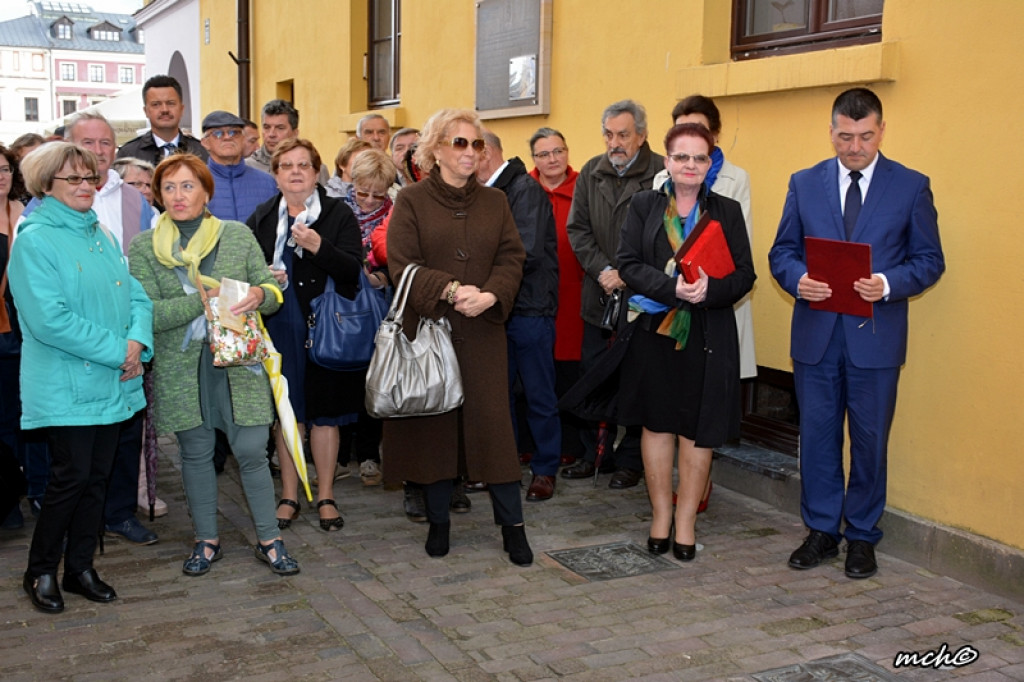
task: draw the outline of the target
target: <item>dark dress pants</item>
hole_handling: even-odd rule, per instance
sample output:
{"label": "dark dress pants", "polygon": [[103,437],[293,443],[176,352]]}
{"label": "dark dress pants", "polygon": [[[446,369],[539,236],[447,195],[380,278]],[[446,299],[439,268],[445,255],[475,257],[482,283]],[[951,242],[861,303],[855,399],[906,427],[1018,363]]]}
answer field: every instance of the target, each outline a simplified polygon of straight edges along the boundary
{"label": "dark dress pants", "polygon": [[507,323],[507,337],[509,369],[510,402],[513,426],[517,428],[517,443],[518,439],[518,423],[515,412],[515,395],[512,388],[518,378],[521,382],[527,409],[526,419],[536,447],[531,463],[532,472],[536,475],[553,476],[558,473],[561,451],[561,425],[558,412],[555,382],[555,371],[553,351],[555,328],[554,317],[532,316],[512,316]]}
{"label": "dark dress pants", "polygon": [[117,449],[109,479],[105,505],[104,522],[108,525],[120,524],[135,514],[138,503],[138,484],[145,411],[144,408],[121,424]]}
{"label": "dark dress pants", "polygon": [[[794,383],[800,408],[801,468],[801,514],[808,528],[829,534],[839,540],[841,520],[846,522],[845,537],[849,540],[863,540],[876,545],[883,533],[877,526],[885,507],[887,475],[887,444],[896,401],[899,368],[864,369],[853,366],[848,353],[841,319],[836,325],[823,359],[815,366],[794,361]],[[844,486],[843,459],[843,426],[848,416],[851,450],[849,482]]]}
{"label": "dark dress pants", "polygon": [[46,574],[55,575],[61,558],[62,544],[66,532],[65,574],[76,574],[91,568],[103,517],[105,493],[121,429],[119,424],[51,427],[47,430],[51,462],[50,476],[33,536],[29,553],[28,573],[33,577]]}

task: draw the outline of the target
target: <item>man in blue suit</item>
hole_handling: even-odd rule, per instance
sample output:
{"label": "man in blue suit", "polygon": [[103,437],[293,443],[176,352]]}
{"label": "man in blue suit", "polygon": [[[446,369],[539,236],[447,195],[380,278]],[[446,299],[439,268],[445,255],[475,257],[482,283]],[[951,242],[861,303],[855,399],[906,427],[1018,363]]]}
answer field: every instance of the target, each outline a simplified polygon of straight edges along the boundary
{"label": "man in blue suit", "polygon": [[[810,532],[803,544],[789,557],[790,568],[809,569],[838,554],[839,539],[847,539],[846,576],[866,579],[878,570],[873,548],[883,535],[877,524],[885,508],[887,443],[896,400],[899,371],[906,358],[908,298],[919,294],[936,282],[945,269],[929,178],[884,157],[878,150],[885,132],[881,101],[871,90],[856,87],[839,95],[833,104],[830,134],[837,156],[792,175],[776,239],[768,257],[773,275],[783,289],[796,298],[791,329],[791,353],[800,418],[801,514]],[[803,240],[808,236],[871,244],[872,275],[853,283],[854,292],[873,305],[873,319],[812,309],[809,303],[827,300],[833,292],[827,283],[808,278]],[[843,424],[848,416],[851,450],[849,482],[844,489],[843,455]]]}

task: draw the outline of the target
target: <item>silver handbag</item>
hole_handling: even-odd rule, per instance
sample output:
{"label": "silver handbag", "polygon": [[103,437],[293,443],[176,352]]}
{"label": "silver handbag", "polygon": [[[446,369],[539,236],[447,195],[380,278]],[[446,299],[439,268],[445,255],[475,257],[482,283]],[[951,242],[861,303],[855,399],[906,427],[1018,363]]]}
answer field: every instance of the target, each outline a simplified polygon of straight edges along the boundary
{"label": "silver handbag", "polygon": [[438,415],[454,410],[463,404],[463,390],[458,362],[451,339],[451,326],[444,316],[437,321],[421,316],[415,340],[410,342],[404,333],[402,325],[404,309],[414,277],[420,266],[410,263],[403,271],[389,311],[378,329],[375,340],[375,349],[366,376],[365,406],[369,415],[378,418],[408,417]]}

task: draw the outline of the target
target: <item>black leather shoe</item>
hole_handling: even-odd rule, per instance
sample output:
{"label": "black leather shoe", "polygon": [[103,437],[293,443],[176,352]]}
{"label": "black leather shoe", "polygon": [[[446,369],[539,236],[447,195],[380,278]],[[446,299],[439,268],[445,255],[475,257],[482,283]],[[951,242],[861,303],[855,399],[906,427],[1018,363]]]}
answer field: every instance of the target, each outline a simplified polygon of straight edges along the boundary
{"label": "black leather shoe", "polygon": [[528,566],[533,563],[534,556],[526,538],[524,525],[518,526],[502,526],[503,548],[509,555],[510,562],[518,566]]}
{"label": "black leather shoe", "polygon": [[845,575],[852,579],[863,579],[873,576],[877,571],[877,564],[873,545],[867,541],[859,540],[853,540],[847,542],[847,555],[845,563]]}
{"label": "black leather shoe", "polygon": [[56,576],[47,574],[35,577],[25,573],[23,581],[24,591],[29,595],[34,606],[41,611],[48,613],[61,613],[64,609],[64,602],[58,587]]}
{"label": "black leather shoe", "polygon": [[681,544],[673,541],[672,546],[673,555],[678,560],[686,562],[692,561],[695,557],[696,549],[696,545],[691,545]]}
{"label": "black leather shoe", "polygon": [[830,535],[820,531],[812,530],[800,547],[791,554],[788,564],[791,568],[800,570],[809,569],[817,566],[825,559],[838,556],[838,545],[835,539]]}
{"label": "black leather shoe", "polygon": [[488,483],[481,481],[466,481],[462,484],[463,490],[467,493],[484,492],[489,489]]}
{"label": "black leather shoe", "polygon": [[650,552],[657,554],[664,554],[668,552],[671,543],[670,538],[658,539],[649,536],[647,542],[647,547]]}
{"label": "black leather shoe", "polygon": [[561,470],[561,477],[568,479],[582,479],[592,477],[595,472],[595,468],[594,464],[585,460],[579,460],[574,464]]}
{"label": "black leather shoe", "polygon": [[637,486],[642,476],[641,472],[624,469],[620,469],[614,473],[609,484],[609,488],[614,489],[624,489]]}
{"label": "black leather shoe", "polygon": [[76,575],[65,573],[62,582],[62,586],[65,591],[83,596],[91,601],[107,603],[117,598],[116,593],[112,587],[101,580],[94,569],[88,569]]}

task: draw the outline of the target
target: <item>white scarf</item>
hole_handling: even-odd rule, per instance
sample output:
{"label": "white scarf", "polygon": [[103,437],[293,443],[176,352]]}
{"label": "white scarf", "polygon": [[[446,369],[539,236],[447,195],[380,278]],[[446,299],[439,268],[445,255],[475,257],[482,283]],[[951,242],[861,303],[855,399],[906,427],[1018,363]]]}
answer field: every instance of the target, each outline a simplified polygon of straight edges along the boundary
{"label": "white scarf", "polygon": [[[279,217],[276,234],[276,238],[272,266],[276,270],[285,270],[282,258],[283,251],[286,243],[290,246],[295,247],[295,255],[300,258],[303,256],[303,249],[295,243],[294,237],[290,235],[288,227],[288,207],[286,199],[283,195],[279,204]],[[321,207],[318,190],[314,189],[313,193],[304,201],[304,209],[295,218],[294,223],[304,223],[307,227],[316,222],[320,215]]]}

